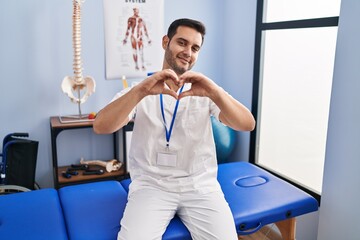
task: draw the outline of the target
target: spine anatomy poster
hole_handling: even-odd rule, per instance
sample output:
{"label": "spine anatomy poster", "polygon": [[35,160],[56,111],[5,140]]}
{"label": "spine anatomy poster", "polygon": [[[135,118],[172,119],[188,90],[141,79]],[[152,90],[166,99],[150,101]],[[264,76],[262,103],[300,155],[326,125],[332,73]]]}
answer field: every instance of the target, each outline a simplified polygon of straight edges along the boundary
{"label": "spine anatomy poster", "polygon": [[104,18],[105,40],[106,79],[119,79],[123,77],[130,78],[144,77],[148,73],[157,71],[161,69],[162,65],[163,50],[161,44],[162,37],[164,34],[164,0],[104,0]]}

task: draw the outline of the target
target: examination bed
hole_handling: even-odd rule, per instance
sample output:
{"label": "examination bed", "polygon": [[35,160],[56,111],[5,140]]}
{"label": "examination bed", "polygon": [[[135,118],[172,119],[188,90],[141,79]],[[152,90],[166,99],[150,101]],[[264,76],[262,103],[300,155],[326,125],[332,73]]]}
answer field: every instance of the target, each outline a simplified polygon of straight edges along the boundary
{"label": "examination bed", "polygon": [[[116,181],[108,181],[89,183],[63,187],[58,190],[52,189],[44,189],[21,193],[0,196],[0,239],[11,239],[73,239],[100,240],[104,239],[115,240],[120,227],[120,223],[127,200],[127,193],[130,180],[126,179],[120,182]],[[318,203],[313,197],[273,175],[252,164],[244,162],[220,163],[218,178],[228,202],[231,208],[239,235],[245,235],[259,230],[262,226],[272,223],[277,223],[284,240],[294,239],[295,217],[318,210]],[[163,239],[180,240],[192,239],[186,228],[176,216],[171,222],[163,236]]]}

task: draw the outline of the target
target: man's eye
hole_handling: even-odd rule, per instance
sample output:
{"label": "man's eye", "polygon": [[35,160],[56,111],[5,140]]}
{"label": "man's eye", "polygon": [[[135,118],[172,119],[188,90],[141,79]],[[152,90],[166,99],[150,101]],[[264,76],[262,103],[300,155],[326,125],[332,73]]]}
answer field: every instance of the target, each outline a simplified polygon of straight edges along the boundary
{"label": "man's eye", "polygon": [[193,47],[192,50],[193,52],[197,52],[201,49],[197,47]]}

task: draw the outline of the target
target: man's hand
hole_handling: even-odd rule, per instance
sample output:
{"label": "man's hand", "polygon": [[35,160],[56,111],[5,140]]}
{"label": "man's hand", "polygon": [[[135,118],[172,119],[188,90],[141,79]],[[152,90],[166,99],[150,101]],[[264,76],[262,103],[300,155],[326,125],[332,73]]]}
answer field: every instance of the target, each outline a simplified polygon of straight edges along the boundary
{"label": "man's hand", "polygon": [[212,98],[212,94],[214,94],[219,87],[210,79],[204,75],[200,73],[189,71],[187,71],[179,77],[179,85],[182,85],[181,86],[186,83],[191,83],[191,89],[188,90],[181,93],[178,97],[180,99],[187,96],[195,96],[208,97]]}
{"label": "man's hand", "polygon": [[[157,72],[152,75],[144,80],[138,85],[136,86],[140,88],[142,93],[143,93],[143,97],[148,95],[167,94],[172,96],[176,99],[178,99],[178,97],[177,93],[168,86],[167,87],[166,81],[170,84],[174,83],[173,84],[179,87],[179,80],[176,74],[173,70],[167,69]],[[170,83],[168,82],[171,81]]]}
{"label": "man's hand", "polygon": [[255,121],[250,111],[246,107],[231,96],[227,93],[220,87],[210,79],[202,74],[194,72],[188,71],[179,77],[179,84],[182,85],[185,83],[192,83],[191,89],[190,89],[181,93],[178,97],[178,99],[188,96],[193,96],[208,97],[219,107],[220,111],[219,118],[221,122],[230,127],[236,130],[243,130],[250,131],[254,129],[255,125]]}

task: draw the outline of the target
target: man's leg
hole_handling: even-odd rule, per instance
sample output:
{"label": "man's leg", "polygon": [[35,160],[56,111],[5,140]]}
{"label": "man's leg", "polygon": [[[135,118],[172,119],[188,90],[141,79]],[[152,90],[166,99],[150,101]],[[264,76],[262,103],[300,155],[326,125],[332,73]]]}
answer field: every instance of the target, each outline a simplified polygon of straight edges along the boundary
{"label": "man's leg", "polygon": [[160,240],[168,224],[175,214],[178,203],[178,195],[153,189],[145,189],[141,190],[138,190],[132,193],[128,197],[128,202],[125,209],[124,215],[121,221],[121,229],[118,235],[118,240],[137,240],[141,239],[152,240]]}
{"label": "man's leg", "polygon": [[187,194],[181,197],[180,206],[178,213],[179,216],[189,230],[194,240],[238,240],[235,225],[231,211],[224,197],[222,192],[212,192],[214,193],[202,194],[195,194],[189,195]]}

